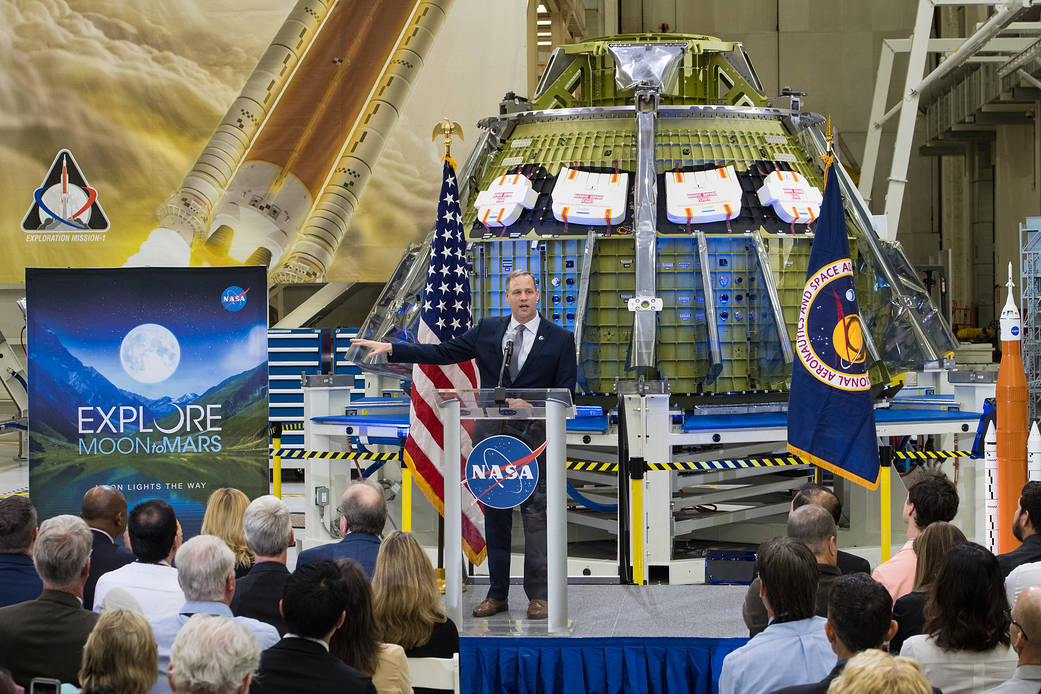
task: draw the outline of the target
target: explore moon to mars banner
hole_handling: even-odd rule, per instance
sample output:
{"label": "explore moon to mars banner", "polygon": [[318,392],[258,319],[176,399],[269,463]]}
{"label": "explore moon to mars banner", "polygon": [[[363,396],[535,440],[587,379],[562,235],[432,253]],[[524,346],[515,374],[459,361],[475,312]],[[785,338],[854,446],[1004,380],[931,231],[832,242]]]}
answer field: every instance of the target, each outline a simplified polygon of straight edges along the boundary
{"label": "explore moon to mars banner", "polygon": [[96,484],[111,484],[123,492],[131,509],[139,501],[162,497],[174,506],[186,538],[199,532],[208,494],[221,487],[234,486],[251,498],[268,493],[266,291],[266,273],[263,267],[228,268],[26,269],[30,492],[41,519],[63,513],[78,514],[83,493]]}

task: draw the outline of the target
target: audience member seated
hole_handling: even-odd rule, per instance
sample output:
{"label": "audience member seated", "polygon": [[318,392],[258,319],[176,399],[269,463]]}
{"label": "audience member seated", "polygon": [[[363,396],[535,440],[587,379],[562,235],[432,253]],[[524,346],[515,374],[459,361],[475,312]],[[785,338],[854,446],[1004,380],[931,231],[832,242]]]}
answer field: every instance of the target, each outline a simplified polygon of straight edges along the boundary
{"label": "audience member seated", "polygon": [[41,579],[33,565],[33,546],[37,536],[37,515],[34,507],[27,497],[19,496],[0,498],[0,607],[38,598],[44,588]]}
{"label": "audience member seated", "polygon": [[82,500],[80,517],[86,522],[92,533],[93,539],[90,574],[84,589],[84,608],[93,610],[95,589],[99,577],[134,561],[135,557],[129,549],[115,542],[123,537],[127,524],[127,505],[124,495],[112,486],[100,485],[92,488],[86,492]]}
{"label": "audience member seated", "polygon": [[[817,562],[818,578],[814,614],[824,617],[828,615],[828,596],[832,585],[841,574],[836,564],[836,526],[830,513],[823,507],[811,504],[803,506],[791,512],[787,522],[787,536],[804,543],[814,555]],[[743,619],[751,637],[763,631],[768,626],[768,617],[760,595],[760,582],[757,577],[752,583],[746,593],[743,609]]]}
{"label": "audience member seated", "polygon": [[879,565],[873,573],[873,578],[887,587],[894,601],[913,590],[917,561],[912,542],[932,523],[938,521],[951,521],[957,513],[959,501],[956,487],[943,473],[923,473],[910,485],[902,512],[902,520],[907,526],[907,540],[901,549],[889,560]]}
{"label": "audience member seated", "polygon": [[[830,513],[837,527],[839,527],[842,513],[842,504],[838,497],[831,491],[813,483],[805,483],[798,491],[792,500],[791,511],[807,504],[814,504],[822,507]],[[871,568],[867,559],[839,549],[837,553],[837,566],[843,575],[860,572],[871,573]]]}
{"label": "audience member seated", "polygon": [[724,658],[718,686],[719,694],[759,694],[792,685],[815,682],[827,676],[836,663],[836,657],[830,646],[824,627],[826,620],[814,615],[814,602],[818,577],[816,560],[805,544],[788,536],[768,540],[760,546],[757,558],[761,594],[771,624],[762,632]]}
{"label": "audience member seated", "polygon": [[240,490],[233,488],[220,488],[213,492],[208,499],[200,534],[213,535],[224,540],[235,556],[235,578],[239,579],[246,575],[254,563],[255,557],[254,553],[247,544],[244,533],[243,522],[244,513],[250,502],[249,498]]}
{"label": "audience member seated", "polygon": [[424,657],[449,658],[459,651],[459,638],[456,625],[443,612],[436,576],[428,556],[412,534],[394,530],[384,541],[380,549],[373,578],[374,612],[386,642],[399,644],[404,648],[407,657]]}
{"label": "audience member seated", "polygon": [[81,685],[81,694],[145,694],[154,685],[157,659],[156,648],[151,628],[143,617],[135,613],[121,610],[108,610],[99,618],[84,647],[82,665],[79,674]]}
{"label": "audience member seated", "polygon": [[60,515],[46,520],[41,524],[34,548],[33,561],[43,584],[43,591],[36,599],[0,608],[0,666],[8,669],[17,683],[27,689],[32,677],[48,677],[79,685],[78,677],[84,645],[99,616],[82,607],[83,587],[89,573],[89,560],[92,536],[86,524],[78,516]]}
{"label": "audience member seated", "polygon": [[953,546],[947,553],[943,565],[931,587],[925,609],[925,623],[922,635],[912,636],[904,642],[900,653],[916,660],[931,683],[947,694],[962,694],[992,687],[1011,677],[1016,667],[1016,653],[1011,650],[1006,613],[1008,609],[1000,567],[994,555],[978,544],[968,543]]}
{"label": "audience member seated", "polygon": [[898,626],[897,632],[890,641],[889,649],[890,653],[899,653],[903,643],[908,637],[921,634],[925,623],[924,610],[931,585],[935,580],[943,564],[947,551],[955,545],[967,542],[965,535],[955,526],[942,520],[929,525],[914,541],[913,547],[917,558],[914,590],[898,599],[893,605],[893,617]]}
{"label": "audience member seated", "polygon": [[998,556],[998,560],[1006,577],[1006,591],[1010,604],[1014,604],[1020,591],[1027,586],[1041,583],[1041,534],[1034,528],[1033,518],[1041,518],[1041,482],[1028,482],[1023,488],[1013,520],[1012,530],[1015,536],[1022,544],[1013,551]]}
{"label": "audience member seated", "polygon": [[373,684],[379,694],[412,694],[407,658],[401,645],[381,642],[381,632],[374,619],[372,599],[372,588],[368,578],[357,562],[351,559],[340,559],[336,563],[348,587],[347,620],[334,632],[329,649],[350,666],[372,677]]}
{"label": "audience member seated", "polygon": [[828,690],[829,694],[929,694],[937,691],[935,687],[930,688],[930,684],[918,663],[908,658],[895,657],[880,650],[873,649],[862,652],[850,659],[842,673]]}
{"label": "audience member seated", "polygon": [[283,694],[287,692],[336,692],[340,694],[377,694],[371,678],[347,664],[330,652],[329,645],[332,635],[347,619],[348,588],[336,564],[326,560],[317,560],[297,567],[287,581],[280,607],[289,630],[277,644],[262,653],[259,669],[250,687],[250,694]]}
{"label": "audience member seated", "polygon": [[354,482],[347,487],[341,496],[339,508],[341,533],[345,536],[341,541],[312,548],[301,552],[298,559],[298,565],[317,560],[335,560],[343,558],[352,558],[360,564],[368,577],[372,578],[380,545],[380,538],[386,519],[386,503],[383,489],[367,482]]}
{"label": "audience member seated", "polygon": [[874,648],[881,648],[883,643],[890,638],[897,626],[891,618],[892,598],[884,587],[862,572],[852,575],[840,577],[833,586],[829,597],[828,620],[825,625],[825,633],[838,660],[834,668],[822,681],[810,684],[796,685],[779,690],[774,694],[825,694],[830,684],[843,670],[849,658],[859,652]]}
{"label": "audience member seated", "polygon": [[238,616],[249,617],[271,624],[283,636],[287,629],[278,607],[289,572],[286,567],[288,547],[295,543],[289,510],[284,502],[271,494],[256,498],[246,509],[243,519],[243,525],[246,542],[255,555],[255,563],[245,576],[237,580],[235,593],[230,606],[233,613]]}
{"label": "audience member seated", "polygon": [[[228,605],[235,592],[235,557],[222,539],[211,535],[199,535],[185,542],[178,550],[175,559],[177,576],[186,600],[177,612],[152,620],[151,624],[158,649],[158,677],[153,679],[152,694],[170,693],[166,673],[172,645],[179,631],[193,614],[207,614],[232,618],[232,612]],[[233,617],[234,621],[242,624],[251,632],[262,650],[275,644],[280,639],[277,630],[269,624],[247,617]]]}
{"label": "audience member seated", "polygon": [[[1018,656],[1016,669],[1012,677],[984,694],[1036,694],[1041,688],[1041,586],[1029,586],[1021,592],[1009,616],[1010,627],[1009,632],[1012,647]],[[1035,641],[1029,640],[1033,634]]]}
{"label": "audience member seated", "polygon": [[255,638],[245,626],[228,618],[203,614],[198,614],[191,617],[177,635],[171,648],[167,675],[169,687],[177,694],[245,694],[249,689],[251,680],[259,662],[260,650]]}
{"label": "audience member seated", "polygon": [[179,527],[173,507],[166,501],[154,499],[137,504],[130,512],[128,526],[132,550],[136,557],[136,561],[104,574],[98,580],[95,590],[95,603],[92,609],[98,613],[108,591],[117,587],[123,589],[131,595],[143,609],[143,615],[149,620],[176,612],[184,602],[184,595],[177,581],[177,571],[170,565],[181,543]]}

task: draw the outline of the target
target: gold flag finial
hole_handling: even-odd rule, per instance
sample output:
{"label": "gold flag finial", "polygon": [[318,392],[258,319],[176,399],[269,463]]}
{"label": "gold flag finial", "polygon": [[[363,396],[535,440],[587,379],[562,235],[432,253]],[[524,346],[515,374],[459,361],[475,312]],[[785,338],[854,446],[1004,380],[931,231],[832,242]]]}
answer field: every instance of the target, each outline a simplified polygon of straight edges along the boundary
{"label": "gold flag finial", "polygon": [[826,184],[830,167],[834,161],[835,158],[833,152],[833,133],[832,126],[831,117],[830,113],[827,117],[825,137],[827,144],[826,152],[821,157],[825,163],[824,178]]}
{"label": "gold flag finial", "polygon": [[452,135],[458,136],[461,141],[464,140],[462,128],[458,123],[452,121],[446,117],[433,126],[432,141],[436,141],[439,135],[443,137],[443,150],[444,148],[443,160],[447,161],[452,165],[453,169],[457,168],[455,160],[451,156]]}

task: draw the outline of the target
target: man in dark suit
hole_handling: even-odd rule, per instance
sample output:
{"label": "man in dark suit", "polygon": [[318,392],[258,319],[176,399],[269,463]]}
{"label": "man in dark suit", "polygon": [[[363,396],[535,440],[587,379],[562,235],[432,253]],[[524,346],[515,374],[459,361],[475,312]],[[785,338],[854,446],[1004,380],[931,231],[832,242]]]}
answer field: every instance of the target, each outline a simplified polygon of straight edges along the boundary
{"label": "man in dark suit", "polygon": [[825,624],[825,632],[838,660],[831,672],[821,681],[813,683],[788,687],[776,690],[774,694],[826,694],[830,684],[842,671],[848,659],[860,651],[872,648],[879,648],[896,633],[897,624],[892,618],[892,599],[887,589],[863,572],[839,577],[831,589],[828,608],[828,620]]}
{"label": "man in dark suit", "polygon": [[[836,526],[839,526],[842,510],[842,504],[836,495],[829,490],[813,483],[806,483],[799,489],[792,501],[791,507],[792,511],[806,504],[814,504],[822,507],[832,515]],[[842,575],[860,572],[871,574],[870,564],[866,559],[838,549],[837,556],[837,565]]]}
{"label": "man in dark suit", "polygon": [[93,609],[95,587],[100,576],[134,561],[135,557],[131,550],[114,541],[122,538],[127,526],[127,503],[123,494],[113,487],[106,485],[98,485],[88,490],[82,500],[80,517],[86,522],[93,535],[90,575],[84,588],[83,602],[86,609]]}
{"label": "man in dark suit", "polygon": [[344,538],[338,542],[321,545],[301,552],[298,559],[298,565],[318,560],[334,561],[341,558],[351,558],[359,563],[368,577],[372,578],[380,545],[380,537],[386,521],[386,505],[384,493],[381,488],[367,482],[361,481],[352,483],[343,491],[338,509],[340,513],[340,529]]}
{"label": "man in dark suit", "polygon": [[0,498],[0,607],[14,604],[38,597],[42,592],[43,584],[33,564],[32,553],[37,534],[37,515],[34,507],[27,497],[19,496]]}
{"label": "man in dark suit", "polygon": [[278,607],[285,585],[290,574],[286,566],[288,547],[294,544],[294,539],[289,510],[285,503],[270,494],[254,499],[244,512],[243,525],[246,542],[255,554],[255,562],[247,574],[236,582],[235,593],[230,606],[236,616],[249,617],[272,624],[282,636],[288,629]]}
{"label": "man in dark suit", "polygon": [[[391,362],[447,364],[476,359],[482,388],[496,387],[501,371],[504,386],[515,389],[574,388],[577,374],[575,341],[572,333],[539,316],[537,309],[539,295],[533,275],[526,270],[516,270],[507,275],[505,298],[511,310],[511,316],[484,318],[460,337],[437,344],[386,343],[354,338],[351,342],[370,348],[372,358],[384,353]],[[545,497],[544,458],[539,456],[540,475],[535,492],[520,506],[525,535],[525,591],[529,599],[528,618],[543,618],[547,616]],[[486,617],[507,610],[512,520],[512,510],[484,507],[490,581],[489,596],[472,611],[475,617]],[[544,423],[531,421],[523,430],[509,432],[538,445],[545,440]],[[513,359],[503,367],[507,341],[513,342]]]}
{"label": "man in dark suit", "polygon": [[283,639],[262,653],[259,668],[249,690],[251,694],[272,694],[324,692],[337,692],[343,694],[377,694],[370,677],[347,665],[329,651],[329,642],[333,633],[349,617],[345,610],[348,598],[348,586],[333,561],[317,560],[301,566],[288,578],[280,606],[289,631]]}
{"label": "man in dark suit", "polygon": [[17,683],[28,690],[33,677],[49,677],[78,686],[83,647],[98,618],[96,614],[83,608],[81,601],[85,582],[89,573],[89,561],[92,539],[91,533],[82,519],[71,515],[59,515],[41,523],[34,549],[34,564],[43,582],[43,591],[38,598],[0,609],[0,666],[8,669]]}

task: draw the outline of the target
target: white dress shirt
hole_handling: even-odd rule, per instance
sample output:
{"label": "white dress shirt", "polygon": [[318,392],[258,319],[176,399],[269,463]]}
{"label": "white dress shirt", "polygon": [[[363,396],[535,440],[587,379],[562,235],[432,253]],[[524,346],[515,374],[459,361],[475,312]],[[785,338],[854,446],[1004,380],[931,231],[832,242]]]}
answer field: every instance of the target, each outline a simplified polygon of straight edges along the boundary
{"label": "white dress shirt", "polygon": [[518,371],[522,369],[533,345],[537,335],[540,324],[540,316],[536,313],[534,317],[526,323],[522,324],[517,321],[515,317],[512,317],[506,331],[502,342],[503,350],[505,350],[506,342],[513,337],[517,330],[517,327],[523,325],[524,329],[521,333],[519,343],[514,343],[514,357],[517,361]]}
{"label": "white dress shirt", "polygon": [[157,564],[147,564],[136,561],[102,575],[98,581],[95,592],[94,612],[100,612],[102,604],[107,593],[114,588],[121,588],[132,596],[142,608],[144,618],[151,620],[179,611],[186,601],[177,578],[177,570],[165,563]]}
{"label": "white dress shirt", "polygon": [[1022,590],[1033,585],[1041,584],[1041,562],[1030,562],[1015,567],[1008,575],[1005,580],[1005,587],[1008,600],[1010,606],[1014,606],[1018,597]]}

